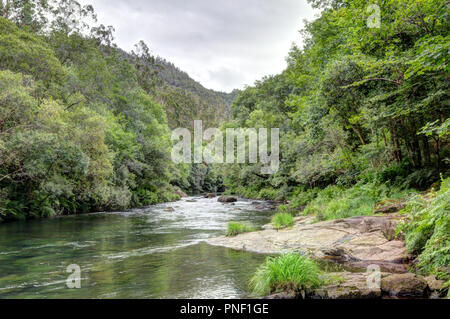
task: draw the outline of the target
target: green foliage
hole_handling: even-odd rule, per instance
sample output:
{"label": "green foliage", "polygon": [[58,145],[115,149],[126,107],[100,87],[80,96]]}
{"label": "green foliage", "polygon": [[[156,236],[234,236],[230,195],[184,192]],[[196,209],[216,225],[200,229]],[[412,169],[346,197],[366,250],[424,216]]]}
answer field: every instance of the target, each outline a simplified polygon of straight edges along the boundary
{"label": "green foliage", "polygon": [[304,214],[311,214],[315,215],[317,221],[321,221],[333,219],[338,219],[356,216],[371,215],[374,207],[376,203],[389,199],[404,199],[411,195],[412,190],[404,190],[394,187],[389,187],[385,184],[369,183],[370,184],[359,183],[350,188],[345,188],[341,186],[329,186],[318,193],[316,198],[309,203],[304,210]]}
{"label": "green foliage", "polygon": [[252,232],[256,230],[256,228],[252,226],[245,224],[237,222],[229,222],[227,226],[227,231],[226,236],[236,236],[239,234],[245,233],[248,232]]}
{"label": "green foliage", "polygon": [[320,287],[324,282],[321,276],[322,273],[318,265],[311,258],[294,253],[280,255],[276,257],[268,257],[265,263],[260,266],[256,271],[250,282],[254,295],[262,296],[277,292],[289,290],[299,292],[302,290]]}
{"label": "green foliage", "polygon": [[170,136],[165,111],[139,84],[134,67],[111,46],[106,47],[95,37],[85,37],[75,29],[67,30],[54,26],[48,34],[38,35],[23,27],[19,28],[12,23],[0,17],[0,218],[4,221],[103,210],[125,209],[134,206],[147,206],[158,202],[178,199],[171,185],[171,171],[176,173],[178,169],[170,161]]}
{"label": "green foliage", "polygon": [[218,92],[204,88],[201,84],[192,79],[188,74],[182,71],[171,63],[157,56],[155,63],[159,66],[158,77],[162,80],[162,84],[157,87],[157,99],[166,107],[171,128],[183,127],[188,128],[192,127],[193,123],[193,119],[202,120],[205,127],[217,127],[224,121],[230,118],[230,109],[231,103],[239,92],[236,90],[230,93]]}
{"label": "green foliage", "polygon": [[418,195],[410,201],[404,211],[407,215],[408,221],[398,226],[397,232],[404,232],[407,250],[411,253],[417,254],[419,262],[417,266],[418,270],[425,274],[433,274],[445,280],[450,281],[449,271],[450,267],[450,178],[442,180],[440,191],[428,193],[426,196]]}
{"label": "green foliage", "polygon": [[276,199],[278,195],[278,191],[274,189],[270,188],[264,188],[259,191],[258,196],[259,199],[270,200],[274,200]]}
{"label": "green foliage", "polygon": [[[423,1],[389,1],[380,3],[382,21],[379,29],[367,28],[367,0],[345,2],[333,1],[310,1],[313,6],[324,8],[319,17],[308,23],[302,31],[305,45],[301,48],[294,46],[287,57],[288,67],[279,75],[265,77],[240,93],[234,101],[232,108],[233,119],[226,127],[280,127],[280,170],[275,174],[267,176],[258,175],[259,164],[242,164],[224,169],[226,188],[238,193],[255,197],[263,188],[283,189],[283,196],[292,202],[282,210],[293,211],[300,210],[315,198],[316,189],[323,189],[331,185],[338,185],[337,193],[358,184],[377,184],[373,188],[382,188],[381,184],[386,183],[388,188],[414,188],[424,190],[439,179],[440,174],[448,175],[449,161],[448,102],[449,98],[448,65],[447,61],[449,43],[448,4],[439,0]],[[327,203],[323,219],[369,213],[375,199],[368,191],[362,190],[364,195],[359,196],[350,192],[341,196],[341,202]],[[299,189],[312,191],[301,196],[294,193]],[[322,210],[318,202],[309,210]],[[352,200],[356,203],[345,203]]]}
{"label": "green foliage", "polygon": [[287,213],[276,213],[272,218],[271,222],[275,229],[280,229],[289,227],[293,225],[293,217],[291,214]]}
{"label": "green foliage", "polygon": [[56,57],[54,53],[45,40],[39,36],[20,29],[10,22],[0,17],[0,69],[4,70],[7,69],[16,72],[32,75],[35,80],[43,80],[46,86],[53,84],[58,85],[65,75],[65,71],[60,62]]}

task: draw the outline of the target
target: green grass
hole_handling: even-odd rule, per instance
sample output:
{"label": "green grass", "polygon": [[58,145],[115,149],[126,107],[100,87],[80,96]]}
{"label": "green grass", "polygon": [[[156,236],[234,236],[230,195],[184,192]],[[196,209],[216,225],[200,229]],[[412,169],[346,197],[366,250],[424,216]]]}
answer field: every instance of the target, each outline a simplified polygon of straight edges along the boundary
{"label": "green grass", "polygon": [[272,293],[289,290],[298,291],[308,288],[317,288],[324,284],[322,276],[322,272],[317,264],[313,260],[308,257],[293,253],[289,253],[275,257],[268,257],[263,265],[258,267],[250,282],[251,289],[255,295],[263,296]]}
{"label": "green grass", "polygon": [[255,231],[256,229],[255,227],[245,224],[237,222],[229,222],[227,226],[227,231],[226,236],[237,236],[238,234]]}
{"label": "green grass", "polygon": [[345,188],[341,186],[330,186],[322,190],[318,193],[316,198],[309,202],[303,213],[306,215],[316,215],[316,220],[320,221],[346,218],[356,216],[372,215],[375,204],[388,199],[402,199],[407,198],[416,193],[414,190],[402,190],[398,188],[390,187],[384,184],[370,183],[359,183],[350,188]]}
{"label": "green grass", "polygon": [[279,229],[289,227],[293,225],[293,217],[291,214],[287,213],[278,213],[273,216],[271,221],[275,229]]}

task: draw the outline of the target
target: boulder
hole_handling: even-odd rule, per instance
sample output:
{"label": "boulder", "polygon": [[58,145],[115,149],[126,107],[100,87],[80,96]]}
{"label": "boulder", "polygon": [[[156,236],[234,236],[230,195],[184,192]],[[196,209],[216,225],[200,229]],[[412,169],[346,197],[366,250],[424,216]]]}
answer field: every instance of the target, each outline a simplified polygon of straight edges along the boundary
{"label": "boulder", "polygon": [[176,194],[182,198],[185,197],[189,196],[188,195],[180,189],[176,189],[175,191],[175,195]]}
{"label": "boulder", "polygon": [[236,202],[237,200],[237,198],[236,197],[228,196],[220,196],[218,199],[219,202],[228,203]]}
{"label": "boulder", "polygon": [[427,283],[423,277],[414,275],[413,273],[407,273],[403,274],[392,274],[381,279],[381,288],[383,292],[388,294],[392,296],[401,297],[422,297],[426,295]]}
{"label": "boulder", "polygon": [[168,207],[163,210],[166,212],[174,212],[175,210],[175,209],[171,207]]}
{"label": "boulder", "polygon": [[401,202],[393,200],[389,200],[376,204],[375,208],[373,212],[376,214],[378,213],[381,214],[390,214],[398,212],[404,209],[405,208],[405,204]]}
{"label": "boulder", "polygon": [[309,298],[314,299],[366,299],[381,298],[381,289],[378,287],[369,287],[368,282],[367,284],[369,274],[367,273],[339,272],[341,273],[328,273],[333,278],[339,278],[341,282],[327,285],[318,289],[313,290],[309,295]]}
{"label": "boulder", "polygon": [[208,193],[204,195],[204,198],[212,198],[216,197],[216,194],[214,193]]}
{"label": "boulder", "polygon": [[433,292],[433,291],[437,291],[441,290],[445,283],[443,280],[439,280],[435,278],[437,277],[431,275],[424,278],[424,279],[427,283],[429,290]]}

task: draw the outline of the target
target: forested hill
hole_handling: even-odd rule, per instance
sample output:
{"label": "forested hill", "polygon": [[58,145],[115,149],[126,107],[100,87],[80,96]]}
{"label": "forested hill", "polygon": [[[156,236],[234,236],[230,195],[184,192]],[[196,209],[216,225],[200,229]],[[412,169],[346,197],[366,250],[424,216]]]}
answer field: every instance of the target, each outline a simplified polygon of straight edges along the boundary
{"label": "forested hill", "polygon": [[159,75],[164,82],[172,86],[185,89],[189,92],[198,96],[206,102],[210,102],[211,106],[216,106],[223,107],[231,116],[231,106],[235,98],[236,98],[240,91],[236,89],[229,93],[214,90],[205,88],[204,86],[190,77],[189,74],[181,70],[172,63],[161,57],[157,57],[156,62],[161,68]]}
{"label": "forested hill", "polygon": [[155,61],[158,71],[158,76],[162,81],[163,85],[159,86],[158,95],[159,101],[166,106],[169,119],[169,125],[173,128],[181,126],[183,127],[190,126],[193,118],[205,121],[208,126],[218,126],[223,122],[231,118],[231,104],[239,92],[237,89],[230,93],[219,92],[206,88],[198,82],[193,79],[185,72],[181,70],[172,63],[158,56]]}
{"label": "forested hill", "polygon": [[163,105],[166,111],[169,126],[173,129],[179,127],[191,127],[193,123],[193,119],[200,120],[204,122],[205,127],[218,127],[224,122],[231,119],[231,106],[240,91],[236,89],[229,93],[216,91],[206,88],[201,84],[190,77],[189,74],[180,69],[171,62],[162,57],[157,57],[151,54],[150,49],[145,42],[140,41],[130,53],[117,48],[125,60],[128,60],[147,79],[146,83],[141,83],[150,91],[157,101]]}

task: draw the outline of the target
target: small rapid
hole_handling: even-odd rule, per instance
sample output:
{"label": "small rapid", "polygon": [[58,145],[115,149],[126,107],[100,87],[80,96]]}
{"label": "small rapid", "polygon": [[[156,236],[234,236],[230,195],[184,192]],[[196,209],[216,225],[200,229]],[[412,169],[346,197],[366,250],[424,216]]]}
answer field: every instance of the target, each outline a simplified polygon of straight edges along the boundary
{"label": "small rapid", "polygon": [[[268,222],[275,211],[266,202],[240,199],[235,203],[219,203],[216,198],[189,197],[177,202],[160,204],[145,208],[119,212],[78,215],[0,225],[0,298],[236,298],[249,297],[248,280],[258,265],[264,261],[266,256],[207,245],[204,240],[225,234],[228,221],[244,221],[260,227]],[[68,265],[79,265],[81,272],[81,288],[68,289],[66,280],[70,274],[67,270]]]}

